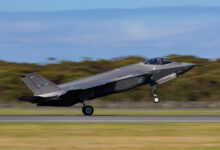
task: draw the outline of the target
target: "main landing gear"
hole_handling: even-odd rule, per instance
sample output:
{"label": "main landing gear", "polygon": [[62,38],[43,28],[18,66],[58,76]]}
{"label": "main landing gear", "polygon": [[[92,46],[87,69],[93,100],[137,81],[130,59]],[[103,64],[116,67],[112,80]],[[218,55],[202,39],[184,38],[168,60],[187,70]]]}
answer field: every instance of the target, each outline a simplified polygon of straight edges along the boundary
{"label": "main landing gear", "polygon": [[153,99],[154,103],[159,103],[160,101],[156,93],[156,86],[152,86],[152,93],[154,97],[154,101]]}
{"label": "main landing gear", "polygon": [[92,106],[88,105],[87,104],[85,99],[83,102],[83,104],[82,111],[84,115],[88,116],[93,114],[94,110]]}

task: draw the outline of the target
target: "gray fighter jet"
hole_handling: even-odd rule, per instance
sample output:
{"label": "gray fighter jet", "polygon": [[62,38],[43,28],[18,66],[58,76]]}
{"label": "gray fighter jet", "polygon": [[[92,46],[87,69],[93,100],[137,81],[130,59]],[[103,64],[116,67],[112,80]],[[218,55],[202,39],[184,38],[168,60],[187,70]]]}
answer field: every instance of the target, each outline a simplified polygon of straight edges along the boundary
{"label": "gray fighter jet", "polygon": [[159,102],[156,92],[156,86],[158,85],[176,78],[178,76],[192,69],[196,65],[191,63],[173,62],[164,58],[157,58],[151,59],[139,63],[126,66],[103,73],[98,74],[93,76],[57,85],[47,80],[38,74],[36,73],[32,73],[24,75],[21,77],[24,82],[30,88],[34,94],[34,96],[23,96],[18,100],[34,103],[38,106],[71,106],[77,103],[83,103],[82,112],[86,115],[92,115],[94,111],[92,106],[87,105],[87,100],[91,100],[100,97],[112,94],[129,90],[142,85],[148,84],[152,87],[152,91],[154,98],[154,102],[157,103]]}

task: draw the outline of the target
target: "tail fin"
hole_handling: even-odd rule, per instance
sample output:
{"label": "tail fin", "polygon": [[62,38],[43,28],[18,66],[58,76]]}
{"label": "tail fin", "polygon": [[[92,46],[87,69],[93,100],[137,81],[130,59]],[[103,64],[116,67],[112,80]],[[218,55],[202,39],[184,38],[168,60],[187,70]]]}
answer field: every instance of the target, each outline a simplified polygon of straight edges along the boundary
{"label": "tail fin", "polygon": [[38,74],[36,73],[32,73],[28,74],[21,76],[22,79],[25,83],[31,90],[34,94],[36,96],[37,96],[49,93],[60,91],[59,87],[53,83],[47,80]]}

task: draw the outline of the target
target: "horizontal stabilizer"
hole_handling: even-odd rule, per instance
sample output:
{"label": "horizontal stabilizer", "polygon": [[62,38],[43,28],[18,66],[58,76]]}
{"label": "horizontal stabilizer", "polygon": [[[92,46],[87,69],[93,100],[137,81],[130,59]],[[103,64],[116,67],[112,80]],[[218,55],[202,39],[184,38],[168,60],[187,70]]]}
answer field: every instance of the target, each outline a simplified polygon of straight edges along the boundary
{"label": "horizontal stabilizer", "polygon": [[17,100],[22,101],[29,102],[35,104],[37,104],[37,106],[51,106],[64,107],[68,107],[73,105],[74,103],[75,105],[74,101],[70,101],[56,100],[52,100],[50,99],[37,96],[23,96],[21,97]]}
{"label": "horizontal stabilizer", "polygon": [[20,101],[23,101],[33,103],[40,103],[46,101],[46,98],[41,97],[37,96],[23,96],[17,99]]}

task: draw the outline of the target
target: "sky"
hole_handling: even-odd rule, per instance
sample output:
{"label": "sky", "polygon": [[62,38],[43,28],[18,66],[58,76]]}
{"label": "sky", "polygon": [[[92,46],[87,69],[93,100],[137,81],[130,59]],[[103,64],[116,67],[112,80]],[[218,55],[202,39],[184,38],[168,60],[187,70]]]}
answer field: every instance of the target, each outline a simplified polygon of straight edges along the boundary
{"label": "sky", "polygon": [[117,8],[121,9],[130,8],[154,7],[167,6],[187,6],[191,5],[204,6],[220,6],[220,1],[218,0],[150,0],[99,0],[0,0],[1,5],[0,6],[0,10],[3,11],[11,11],[15,12],[20,11],[58,11],[62,10],[83,9],[94,9]]}
{"label": "sky", "polygon": [[145,57],[163,57],[171,54],[192,55],[213,59],[220,58],[220,0],[156,0],[152,1],[140,0],[113,0],[109,1],[105,0],[37,0],[0,0],[0,60],[4,60],[16,62],[45,63],[49,57],[54,57],[60,60],[80,61],[84,58],[99,59],[109,59],[133,55]]}

